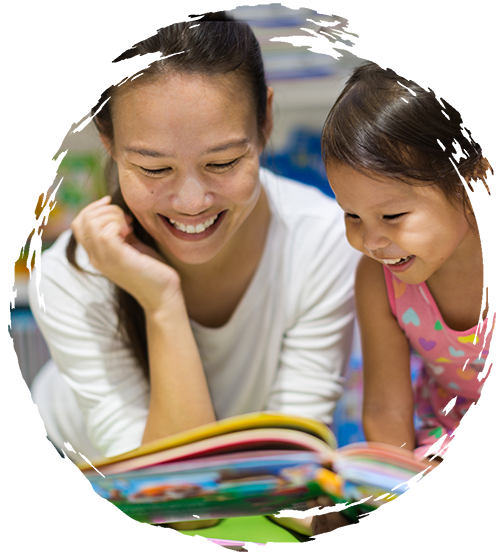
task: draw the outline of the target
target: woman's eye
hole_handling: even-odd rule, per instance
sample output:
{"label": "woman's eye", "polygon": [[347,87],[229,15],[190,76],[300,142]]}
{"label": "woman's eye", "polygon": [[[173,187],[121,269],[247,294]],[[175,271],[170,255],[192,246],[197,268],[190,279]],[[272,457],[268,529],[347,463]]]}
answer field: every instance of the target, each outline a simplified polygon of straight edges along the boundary
{"label": "woman's eye", "polygon": [[407,213],[400,213],[398,214],[389,215],[385,215],[382,217],[386,220],[393,220],[397,219],[406,214]]}
{"label": "woman's eye", "polygon": [[209,167],[218,170],[224,170],[232,167],[238,162],[239,158],[236,159],[231,162],[227,162],[224,164],[208,164]]}
{"label": "woman's eye", "polygon": [[149,169],[141,167],[140,168],[141,170],[145,175],[154,177],[158,176],[162,174],[172,168],[166,167],[168,168],[154,169]]}

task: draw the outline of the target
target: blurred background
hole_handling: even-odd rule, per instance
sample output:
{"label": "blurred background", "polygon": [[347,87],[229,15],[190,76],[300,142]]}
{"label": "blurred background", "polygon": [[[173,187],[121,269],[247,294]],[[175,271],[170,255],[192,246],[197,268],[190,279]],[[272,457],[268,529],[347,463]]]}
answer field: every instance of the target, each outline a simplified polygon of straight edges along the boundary
{"label": "blurred background", "polygon": [[[274,131],[263,164],[274,172],[314,186],[331,196],[320,154],[320,135],[325,118],[353,68],[366,60],[377,61],[436,90],[463,111],[493,162],[504,163],[502,99],[504,95],[504,4],[402,4],[191,4],[193,10],[224,9],[236,18],[250,23],[262,47],[268,81],[274,90]],[[82,18],[82,9],[97,9],[95,4],[64,5],[68,12],[44,16],[22,13],[41,4],[2,4],[2,76],[61,143],[51,156],[55,174],[51,187],[40,191],[33,220],[42,225],[43,234],[36,234],[34,228],[21,248],[14,269],[13,299],[10,310],[9,341],[9,447],[51,447],[38,416],[30,407],[29,387],[34,376],[50,355],[29,310],[25,286],[31,271],[39,262],[39,253],[50,246],[84,206],[106,194],[103,173],[105,155],[89,113],[101,93],[110,83],[110,60],[170,21],[169,10],[185,9],[184,4],[142,4],[142,12],[105,12],[116,9],[118,4],[100,4],[92,18]],[[347,391],[336,407],[334,430],[341,445],[364,440],[360,421],[362,390],[362,363],[357,326],[347,374]],[[412,380],[418,375],[421,363],[412,353]],[[63,4],[43,4],[45,10],[59,10]],[[121,10],[136,9],[138,4],[121,4]]]}

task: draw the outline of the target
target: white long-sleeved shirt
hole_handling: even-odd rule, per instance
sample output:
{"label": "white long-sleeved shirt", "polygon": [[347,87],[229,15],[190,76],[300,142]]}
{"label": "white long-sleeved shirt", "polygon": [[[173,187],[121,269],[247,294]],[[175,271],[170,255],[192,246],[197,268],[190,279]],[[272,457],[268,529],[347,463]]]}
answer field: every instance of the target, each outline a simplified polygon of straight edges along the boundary
{"label": "white long-sleeved shirt", "polygon": [[[217,419],[255,411],[270,410],[313,417],[330,425],[336,401],[342,393],[343,373],[351,348],[354,315],[353,294],[354,271],[359,255],[347,244],[342,213],[336,203],[315,189],[261,169],[260,179],[267,193],[272,215],[262,258],[250,285],[229,321],[221,328],[207,328],[193,321],[191,325],[201,357]],[[35,379],[32,392],[51,439],[60,446],[67,442],[89,458],[115,455],[138,447],[141,442],[148,414],[150,385],[127,345],[119,338],[117,317],[114,309],[113,284],[92,268],[84,248],[77,246],[77,263],[95,275],[79,272],[69,264],[65,252],[70,235],[68,230],[42,255],[40,292],[46,309],[40,306],[35,279],[31,280],[29,294],[32,311],[49,347],[52,358]]]}

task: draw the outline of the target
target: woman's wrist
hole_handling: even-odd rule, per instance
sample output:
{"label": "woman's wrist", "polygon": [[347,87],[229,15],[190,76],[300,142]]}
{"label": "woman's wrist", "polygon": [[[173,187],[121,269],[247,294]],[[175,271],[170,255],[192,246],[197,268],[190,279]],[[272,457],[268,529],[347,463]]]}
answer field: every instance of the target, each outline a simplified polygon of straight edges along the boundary
{"label": "woman's wrist", "polygon": [[150,308],[144,308],[146,322],[156,325],[179,325],[183,322],[189,322],[189,318],[186,307],[182,291],[177,291],[168,301],[160,302],[158,306]]}

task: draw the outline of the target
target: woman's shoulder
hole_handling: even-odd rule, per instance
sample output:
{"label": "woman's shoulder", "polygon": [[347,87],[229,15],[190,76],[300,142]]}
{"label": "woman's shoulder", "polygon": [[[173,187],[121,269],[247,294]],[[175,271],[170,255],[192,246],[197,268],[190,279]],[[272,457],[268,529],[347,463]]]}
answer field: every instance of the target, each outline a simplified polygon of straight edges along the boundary
{"label": "woman's shoulder", "polygon": [[332,245],[346,245],[344,220],[342,211],[334,199],[330,198],[317,188],[276,174],[268,170],[261,169],[261,181],[268,195],[272,212],[282,223],[286,229],[289,238],[296,241],[298,247],[306,243],[312,251],[314,243],[320,246],[323,242]]}
{"label": "woman's shoulder", "polygon": [[261,181],[267,191],[270,201],[274,204],[273,208],[277,210],[282,217],[286,219],[293,218],[314,219],[332,221],[342,219],[343,214],[335,200],[329,197],[316,187],[276,174],[269,170],[261,167]]}
{"label": "woman's shoulder", "polygon": [[105,302],[110,298],[112,291],[112,285],[107,279],[99,274],[90,263],[86,251],[78,244],[76,248],[76,261],[82,271],[73,266],[67,258],[67,247],[72,235],[71,230],[67,230],[60,235],[53,244],[42,253],[40,258],[36,263],[34,273],[29,284],[29,293],[31,305],[39,293],[44,299],[44,305],[49,305],[62,302],[70,297],[83,302],[89,299],[98,302]]}
{"label": "woman's shoulder", "polygon": [[261,172],[261,182],[267,191],[273,213],[283,228],[283,241],[284,263],[287,269],[286,276],[290,276],[295,288],[301,287],[306,279],[333,282],[353,280],[353,273],[360,254],[349,245],[346,238],[343,212],[334,199],[330,198],[314,186],[306,185],[265,170]]}

